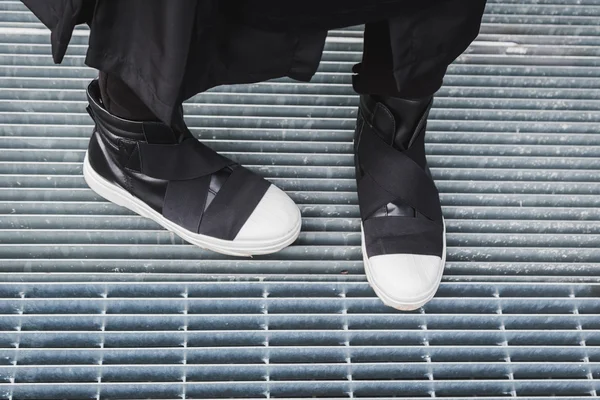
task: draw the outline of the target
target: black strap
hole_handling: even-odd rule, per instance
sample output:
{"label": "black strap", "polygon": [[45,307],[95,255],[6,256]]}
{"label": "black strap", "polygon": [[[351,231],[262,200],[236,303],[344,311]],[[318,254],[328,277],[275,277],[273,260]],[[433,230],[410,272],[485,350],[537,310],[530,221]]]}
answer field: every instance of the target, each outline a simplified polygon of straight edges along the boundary
{"label": "black strap", "polygon": [[163,205],[162,214],[168,219],[193,232],[198,232],[200,224],[204,211],[211,179],[211,175],[188,180],[179,180],[169,181],[167,187]]}
{"label": "black strap", "polygon": [[[225,240],[233,240],[263,197],[271,183],[252,172],[215,152],[193,138],[188,138],[177,144],[160,144],[138,143],[140,166],[141,172],[150,177],[168,181],[167,188],[163,204],[163,216],[193,232]],[[206,202],[212,177],[214,173],[230,166],[232,171],[206,209]]]}
{"label": "black strap", "polygon": [[270,185],[269,182],[251,172],[244,167],[238,166],[234,170],[223,186],[212,201],[203,216],[198,233],[222,239],[233,240],[265,194]]}
{"label": "black strap", "polygon": [[[441,221],[442,217],[437,188],[434,183],[424,170],[411,158],[382,141],[375,131],[372,125],[367,122],[363,126],[358,147],[359,158],[364,175],[359,184],[359,194],[361,198],[361,209],[372,211],[392,201],[398,199],[435,221]],[[363,218],[367,217],[370,213],[363,212]],[[381,193],[388,193],[387,197]]]}
{"label": "black strap", "polygon": [[358,183],[357,190],[359,197],[359,204],[361,215],[364,220],[370,216],[384,205],[397,200],[397,195],[388,192],[372,179],[371,175],[364,174]]}
{"label": "black strap", "polygon": [[372,218],[363,222],[363,228],[365,232],[365,245],[368,256],[372,256],[388,254],[415,254],[441,256],[443,252],[443,226],[436,222],[421,218],[399,217],[389,217],[382,217]]}
{"label": "black strap", "polygon": [[139,150],[140,154],[141,172],[148,176],[159,179],[170,180],[184,180],[196,178],[209,175],[235,163],[232,161],[218,154],[192,137],[175,144],[151,144],[142,142],[138,142]]}
{"label": "black strap", "polygon": [[[395,126],[381,126],[388,120],[393,121],[393,115],[386,119],[384,114],[376,118],[375,111],[369,115],[370,110],[361,103],[359,119],[362,123],[357,134],[357,160],[359,168],[358,192],[360,209],[363,222],[365,248],[369,257],[388,254],[416,254],[442,256],[444,243],[442,215],[438,191],[426,168],[425,156],[422,152],[422,142],[401,152],[385,142],[380,137],[386,137],[378,129],[390,129],[395,133]],[[399,201],[411,207],[426,217],[407,217],[403,216],[369,217],[377,210],[389,203]],[[420,136],[417,140],[422,141],[424,137]],[[425,126],[417,126],[418,131]],[[367,113],[364,119],[363,112]]]}

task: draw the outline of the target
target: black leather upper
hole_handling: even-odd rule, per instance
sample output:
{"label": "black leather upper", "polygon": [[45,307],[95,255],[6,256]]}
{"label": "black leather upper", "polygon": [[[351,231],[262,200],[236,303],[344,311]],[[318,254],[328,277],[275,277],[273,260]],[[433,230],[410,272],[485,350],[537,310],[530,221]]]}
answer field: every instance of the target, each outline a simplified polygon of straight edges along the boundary
{"label": "black leather upper", "polygon": [[182,114],[174,129],[157,121],[130,121],[111,115],[103,106],[97,81],[93,81],[88,88],[89,112],[96,124],[88,149],[88,159],[93,170],[110,182],[119,186],[141,200],[168,219],[194,232],[229,240],[233,240],[270,185],[267,181],[234,162],[216,153],[196,140],[183,122]]}
{"label": "black leather upper", "polygon": [[149,205],[158,212],[162,212],[163,199],[165,194],[168,181],[160,179],[151,178],[142,174],[138,169],[125,167],[129,162],[138,142],[151,140],[161,142],[169,142],[176,143],[177,139],[175,133],[166,127],[161,132],[150,130],[153,137],[147,138],[144,132],[144,122],[129,121],[111,115],[103,107],[97,82],[93,81],[88,88],[89,111],[96,123],[96,127],[91,137],[88,148],[88,157],[91,167],[105,179],[120,186]]}
{"label": "black leather upper", "polygon": [[[415,100],[410,100],[384,96],[376,97],[363,94],[360,98],[361,119],[364,113],[369,112],[378,115],[372,120],[377,129],[376,132],[384,142],[401,151],[409,149],[419,135],[424,134],[425,124],[419,127],[423,132],[417,131],[417,127],[422,119],[426,119],[432,101],[431,97]],[[399,201],[391,202],[374,212],[370,217],[401,216],[408,216],[413,217],[422,216],[416,209]],[[424,153],[414,153],[414,160],[424,168],[427,174],[431,177]],[[357,175],[361,173],[357,170]]]}
{"label": "black leather upper", "polygon": [[[110,114],[103,106],[97,81],[93,81],[88,88],[89,111],[96,123],[96,128],[93,133],[88,148],[88,158],[93,169],[107,180],[120,186],[145,202],[158,212],[162,212],[162,208],[168,180],[152,178],[140,172],[140,167],[136,165],[137,157],[132,157],[139,141],[154,144],[176,144],[187,138],[194,138],[182,123],[178,132],[160,122],[152,121],[132,121],[123,119]],[[205,207],[208,207],[223,184],[232,172],[232,168],[226,168],[213,174]]]}
{"label": "black leather upper", "polygon": [[355,163],[359,202],[368,256],[403,253],[441,255],[443,242],[442,238],[443,228],[441,208],[438,193],[430,173],[425,156],[424,141],[426,123],[432,100],[431,98],[413,101],[394,98],[378,98],[363,94],[360,101],[355,138]]}

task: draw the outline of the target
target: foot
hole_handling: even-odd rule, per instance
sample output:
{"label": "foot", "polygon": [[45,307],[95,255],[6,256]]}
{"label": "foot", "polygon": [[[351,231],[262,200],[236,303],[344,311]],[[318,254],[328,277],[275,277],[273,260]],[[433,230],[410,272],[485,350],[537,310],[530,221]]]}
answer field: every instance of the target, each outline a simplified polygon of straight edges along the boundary
{"label": "foot", "polygon": [[355,155],[357,183],[362,224],[362,248],[366,275],[371,286],[385,304],[400,310],[415,310],[432,299],[439,286],[445,262],[445,228],[438,193],[427,165],[424,149],[424,139],[426,122],[432,99],[413,100],[361,95],[355,139]]}
{"label": "foot", "polygon": [[301,223],[300,211],[293,201],[281,190],[242,166],[218,154],[195,139],[182,122],[177,130],[157,121],[131,121],[113,116],[103,106],[97,81],[92,81],[87,92],[89,104],[88,111],[96,123],[84,161],[83,171],[86,182],[99,195],[140,215],[151,219],[192,244],[224,254],[240,256],[249,256],[277,252],[295,241],[299,234]]}

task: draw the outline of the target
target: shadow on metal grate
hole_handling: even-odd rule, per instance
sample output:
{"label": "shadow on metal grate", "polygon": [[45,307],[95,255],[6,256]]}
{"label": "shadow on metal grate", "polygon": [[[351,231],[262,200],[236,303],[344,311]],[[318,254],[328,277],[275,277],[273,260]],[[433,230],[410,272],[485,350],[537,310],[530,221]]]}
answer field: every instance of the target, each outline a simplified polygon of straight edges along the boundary
{"label": "shadow on metal grate", "polygon": [[250,398],[483,397],[487,398],[594,397],[600,385],[600,12],[599,0],[496,0],[489,3],[479,39],[451,67],[431,115],[427,150],[447,218],[449,254],[445,277],[436,299],[418,312],[402,313],[383,306],[368,286],[361,266],[359,225],[351,146],[357,99],[350,88],[350,66],[360,58],[362,32],[357,27],[330,33],[320,71],[311,84],[280,80],[251,85],[222,87],[194,98],[186,104],[187,119],[195,134],[207,144],[258,171],[290,193],[303,210],[303,232],[295,245],[273,256],[242,259],[219,256],[187,244],[154,224],[100,198],[85,186],[80,167],[92,125],[84,109],[84,87],[96,72],[83,66],[87,30],[78,29],[63,66],[52,65],[47,30],[17,1],[0,1],[0,397],[9,399],[52,398]]}

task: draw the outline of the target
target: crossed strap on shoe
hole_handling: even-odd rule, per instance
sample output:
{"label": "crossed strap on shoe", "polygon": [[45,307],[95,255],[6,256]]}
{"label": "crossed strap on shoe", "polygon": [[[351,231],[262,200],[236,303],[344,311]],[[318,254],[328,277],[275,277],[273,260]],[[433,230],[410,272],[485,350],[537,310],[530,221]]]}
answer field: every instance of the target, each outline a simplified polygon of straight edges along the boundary
{"label": "crossed strap on shoe", "polygon": [[[394,118],[390,115],[375,115],[378,110],[373,113],[361,106],[359,113],[357,143],[357,162],[362,173],[358,181],[358,192],[361,215],[363,223],[365,245],[369,257],[386,254],[417,254],[441,256],[443,249],[443,223],[438,191],[432,179],[423,167],[410,157],[414,146],[423,146],[426,115],[420,121],[414,141],[409,149],[401,151],[384,142],[378,133],[374,118]],[[423,217],[390,216],[369,218],[375,211],[391,202],[405,204],[417,210]]]}
{"label": "crossed strap on shoe", "polygon": [[[233,240],[263,197],[270,185],[269,182],[240,165],[218,154],[192,137],[187,137],[178,144],[152,144],[138,141],[139,168],[142,173],[150,177],[168,181],[162,212],[164,217],[193,232],[225,240]],[[227,167],[233,170],[214,198],[206,208],[207,197],[211,180],[211,175]],[[136,160],[135,153],[129,160]]]}

